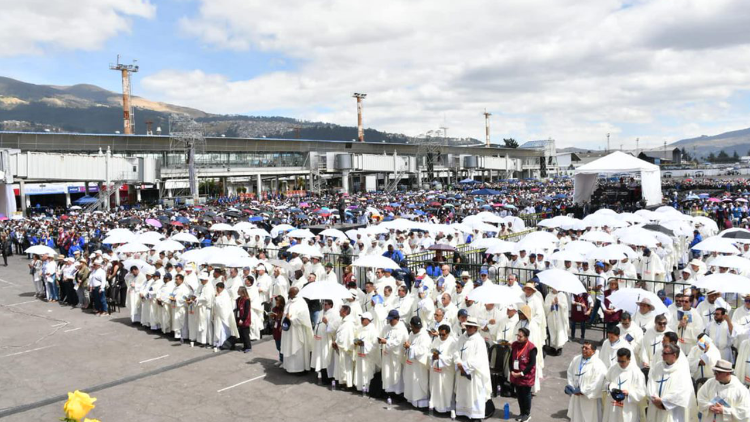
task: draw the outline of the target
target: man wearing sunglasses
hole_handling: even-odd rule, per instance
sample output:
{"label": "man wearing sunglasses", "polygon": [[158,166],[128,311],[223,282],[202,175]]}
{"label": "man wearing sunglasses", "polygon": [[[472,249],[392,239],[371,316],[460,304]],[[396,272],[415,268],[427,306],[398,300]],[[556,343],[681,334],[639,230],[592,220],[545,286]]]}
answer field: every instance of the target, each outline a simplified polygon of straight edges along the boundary
{"label": "man wearing sunglasses", "polygon": [[647,387],[647,397],[649,402],[648,413],[649,421],[671,421],[680,422],[692,420],[696,420],[697,410],[697,405],[688,365],[682,365],[679,346],[671,344],[666,344],[661,351],[662,360],[654,364],[649,373]]}

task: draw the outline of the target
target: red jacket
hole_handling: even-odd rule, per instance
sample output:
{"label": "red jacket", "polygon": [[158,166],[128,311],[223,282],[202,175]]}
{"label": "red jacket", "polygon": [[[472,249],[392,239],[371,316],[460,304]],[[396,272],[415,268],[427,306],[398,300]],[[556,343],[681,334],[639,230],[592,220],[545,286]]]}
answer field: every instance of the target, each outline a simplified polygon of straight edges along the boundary
{"label": "red jacket", "polygon": [[237,304],[235,313],[236,317],[237,326],[242,328],[249,327],[251,323],[251,319],[250,300],[242,297],[237,297]]}
{"label": "red jacket", "polygon": [[[533,354],[533,363],[531,352],[536,350],[536,346],[531,341],[527,340],[526,343],[522,344],[516,341],[511,344],[510,370],[513,372],[519,371],[523,374],[519,377],[510,377],[511,384],[530,387],[535,384],[536,360],[536,353]],[[518,361],[518,370],[515,366],[515,361]],[[532,365],[529,371],[525,371],[528,366]]]}

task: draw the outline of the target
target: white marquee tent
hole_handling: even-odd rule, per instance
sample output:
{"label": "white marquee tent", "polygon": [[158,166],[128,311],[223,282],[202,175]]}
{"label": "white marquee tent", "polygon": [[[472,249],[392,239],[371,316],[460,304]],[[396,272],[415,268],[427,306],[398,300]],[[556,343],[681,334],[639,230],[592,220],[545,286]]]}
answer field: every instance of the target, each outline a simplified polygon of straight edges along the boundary
{"label": "white marquee tent", "polygon": [[575,169],[574,190],[574,202],[578,204],[589,201],[596,187],[597,179],[599,174],[610,174],[639,172],[641,177],[642,195],[648,205],[658,205],[662,203],[661,177],[659,166],[647,162],[620,151],[616,151],[606,156]]}

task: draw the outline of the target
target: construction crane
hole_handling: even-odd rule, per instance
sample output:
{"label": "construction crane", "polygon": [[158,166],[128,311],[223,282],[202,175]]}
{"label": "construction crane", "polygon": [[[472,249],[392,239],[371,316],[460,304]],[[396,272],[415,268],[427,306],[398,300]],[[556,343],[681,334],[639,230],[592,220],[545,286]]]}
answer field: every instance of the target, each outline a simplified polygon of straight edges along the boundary
{"label": "construction crane", "polygon": [[110,70],[120,71],[122,76],[123,114],[123,122],[124,124],[123,133],[129,135],[134,133],[134,117],[133,108],[131,102],[131,89],[130,74],[133,73],[138,72],[139,66],[135,64],[138,60],[133,60],[133,64],[128,65],[120,63],[120,56],[118,53],[116,65],[110,64]]}

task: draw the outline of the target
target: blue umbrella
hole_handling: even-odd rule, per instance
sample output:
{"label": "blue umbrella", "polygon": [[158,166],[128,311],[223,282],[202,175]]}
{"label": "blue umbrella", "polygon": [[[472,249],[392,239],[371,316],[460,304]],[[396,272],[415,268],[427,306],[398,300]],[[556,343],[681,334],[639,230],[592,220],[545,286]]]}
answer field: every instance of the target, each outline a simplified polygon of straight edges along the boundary
{"label": "blue umbrella", "polygon": [[301,212],[301,209],[296,207],[293,207],[288,209],[290,210],[288,211],[293,212]]}
{"label": "blue umbrella", "polygon": [[700,199],[700,197],[694,194],[690,195],[689,194],[686,198],[686,200],[696,200]]}
{"label": "blue umbrella", "polygon": [[186,217],[182,216],[177,218],[177,221],[184,224],[189,224],[190,220]]}
{"label": "blue umbrella", "polygon": [[420,210],[415,210],[415,214],[418,215],[425,215],[426,213],[424,211]]}
{"label": "blue umbrella", "polygon": [[256,222],[263,221],[263,218],[260,216],[252,216],[254,217],[250,217],[249,220],[251,222]]}
{"label": "blue umbrella", "polygon": [[700,198],[704,199],[709,198],[710,195],[707,193],[702,193],[698,195]]}
{"label": "blue umbrella", "polygon": [[553,198],[558,199],[564,199],[568,197],[564,194],[558,194],[553,197]]}
{"label": "blue umbrella", "polygon": [[395,202],[388,204],[392,207],[399,207],[402,205],[399,203]]}
{"label": "blue umbrella", "polygon": [[81,205],[94,203],[98,201],[99,200],[95,197],[90,196],[86,195],[73,202],[76,204]]}
{"label": "blue umbrella", "polygon": [[500,193],[499,191],[491,189],[483,188],[485,189],[480,189],[474,190],[469,193],[472,195],[499,195]]}
{"label": "blue umbrella", "polygon": [[462,180],[458,183],[465,184],[474,184],[479,183],[479,182],[473,179],[469,178]]}

